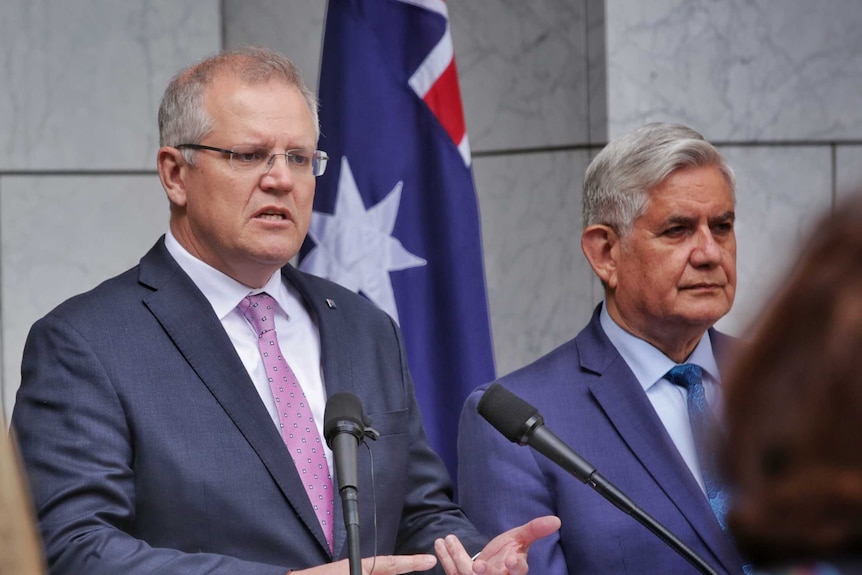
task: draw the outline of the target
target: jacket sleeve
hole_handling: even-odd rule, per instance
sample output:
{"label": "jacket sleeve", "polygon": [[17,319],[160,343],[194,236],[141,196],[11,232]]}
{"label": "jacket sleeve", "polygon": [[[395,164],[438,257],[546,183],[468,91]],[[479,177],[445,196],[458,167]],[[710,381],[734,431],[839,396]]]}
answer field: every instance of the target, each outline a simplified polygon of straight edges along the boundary
{"label": "jacket sleeve", "polygon": [[[471,393],[464,405],[460,420],[458,438],[458,485],[460,502],[469,519],[485,534],[496,534],[525,523],[538,516],[559,514],[553,499],[553,489],[537,462],[536,455],[530,448],[511,443],[478,414],[477,407],[484,390],[484,385]],[[530,548],[529,557],[530,572],[548,575],[565,575],[569,572],[560,542],[560,531],[535,542]]]}
{"label": "jacket sleeve", "polygon": [[134,524],[136,499],[135,454],[133,435],[124,412],[124,407],[99,356],[88,341],[72,325],[60,318],[49,315],[35,324],[28,337],[22,363],[22,380],[12,418],[34,498],[47,558],[52,574],[131,575],[157,573],[187,573],[283,575],[288,568],[246,561],[213,553],[189,553],[151,546],[131,533]]}
{"label": "jacket sleeve", "polygon": [[[406,419],[408,443],[406,474],[406,493],[399,526],[395,550],[396,554],[434,553],[433,546],[435,540],[450,534],[457,535],[469,554],[475,555],[487,544],[488,538],[482,535],[468,520],[461,509],[453,500],[454,495],[452,481],[442,461],[427,441],[418,404],[415,397],[414,385],[408,369],[405,351],[400,331],[393,321],[392,325],[399,348],[401,374],[407,406]],[[438,565],[433,572],[443,574],[443,569]]]}

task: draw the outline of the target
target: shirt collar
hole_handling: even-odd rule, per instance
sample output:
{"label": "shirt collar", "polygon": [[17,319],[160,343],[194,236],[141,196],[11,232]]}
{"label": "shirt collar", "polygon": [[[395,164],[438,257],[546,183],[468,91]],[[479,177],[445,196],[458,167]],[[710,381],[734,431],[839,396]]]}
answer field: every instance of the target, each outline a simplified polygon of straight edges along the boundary
{"label": "shirt collar", "polygon": [[197,258],[187,251],[168,230],[165,239],[166,248],[184,272],[188,275],[210,303],[220,321],[233,310],[245,296],[266,291],[275,300],[290,318],[290,311],[295,303],[281,279],[281,275],[277,270],[261,289],[252,289]]}
{"label": "shirt collar", "polygon": [[[659,381],[673,366],[678,365],[657,348],[651,344],[627,332],[614,321],[607,311],[607,304],[603,303],[600,315],[600,324],[606,335],[630,368],[645,391]],[[710,338],[707,330],[686,362],[699,365],[704,371],[706,376],[716,382],[720,382],[720,377]]]}

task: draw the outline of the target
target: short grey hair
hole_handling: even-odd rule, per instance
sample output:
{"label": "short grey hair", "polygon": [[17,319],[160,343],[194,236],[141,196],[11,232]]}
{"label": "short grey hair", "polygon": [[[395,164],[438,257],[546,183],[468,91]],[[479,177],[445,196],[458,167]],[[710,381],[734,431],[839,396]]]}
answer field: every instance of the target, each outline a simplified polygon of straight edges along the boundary
{"label": "short grey hair", "polygon": [[[186,143],[197,144],[213,129],[213,121],[205,110],[205,91],[220,74],[232,75],[249,84],[263,83],[275,79],[297,88],[305,100],[311,113],[315,129],[315,142],[319,137],[318,100],[304,81],[297,67],[286,57],[274,51],[265,48],[246,46],[221,52],[177,73],[170,82],[164,93],[158,113],[160,146],[175,146]],[[194,165],[195,150],[183,149],[182,153],[188,162]]]}
{"label": "short grey hair", "polygon": [[620,236],[626,236],[631,231],[635,219],[644,213],[651,189],[665,181],[672,173],[681,168],[712,166],[718,167],[727,182],[735,201],[735,175],[716,148],[696,131],[683,125],[667,123],[650,123],[614,139],[596,155],[587,170],[583,186],[582,209],[583,228],[598,224],[611,226]]}

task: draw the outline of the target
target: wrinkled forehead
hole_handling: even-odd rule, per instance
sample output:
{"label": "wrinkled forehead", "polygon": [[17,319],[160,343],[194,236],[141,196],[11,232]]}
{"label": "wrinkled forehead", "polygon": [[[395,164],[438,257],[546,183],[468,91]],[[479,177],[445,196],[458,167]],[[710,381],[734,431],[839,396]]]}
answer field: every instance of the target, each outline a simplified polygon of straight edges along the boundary
{"label": "wrinkled forehead", "polygon": [[287,82],[277,79],[261,82],[247,82],[240,78],[225,76],[214,81],[205,94],[204,105],[213,125],[213,130],[250,130],[274,136],[283,133],[307,136],[310,146],[317,141],[317,129],[312,112],[298,87]]}

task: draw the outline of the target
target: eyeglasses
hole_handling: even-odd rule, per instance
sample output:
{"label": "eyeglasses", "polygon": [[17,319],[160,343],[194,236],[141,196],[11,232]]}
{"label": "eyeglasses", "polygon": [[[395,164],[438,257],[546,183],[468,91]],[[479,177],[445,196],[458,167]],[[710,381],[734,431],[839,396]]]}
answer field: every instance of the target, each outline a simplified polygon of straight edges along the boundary
{"label": "eyeglasses", "polygon": [[179,144],[174,148],[181,149],[206,150],[218,152],[229,157],[230,166],[236,171],[245,172],[256,172],[262,175],[268,173],[272,167],[277,156],[284,156],[286,165],[297,173],[306,174],[310,173],[314,176],[321,176],[325,171],[329,155],[320,150],[310,150],[298,149],[288,150],[284,153],[272,153],[266,148],[250,145],[237,146],[231,149],[226,149],[198,144]]}

